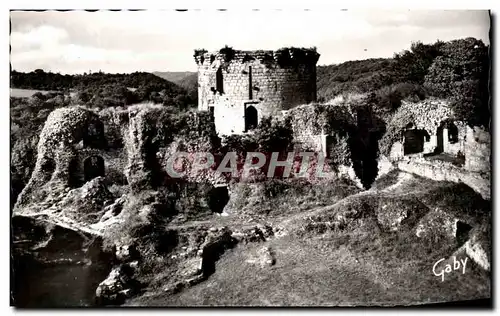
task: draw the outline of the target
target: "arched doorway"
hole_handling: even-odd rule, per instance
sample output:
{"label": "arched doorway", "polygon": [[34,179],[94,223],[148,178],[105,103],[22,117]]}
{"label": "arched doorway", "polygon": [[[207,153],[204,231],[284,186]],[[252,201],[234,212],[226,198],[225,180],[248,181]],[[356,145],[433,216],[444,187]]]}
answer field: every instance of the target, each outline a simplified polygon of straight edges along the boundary
{"label": "arched doorway", "polygon": [[430,140],[430,136],[426,130],[421,129],[417,129],[413,123],[408,124],[404,133],[404,142],[403,147],[404,151],[404,155],[415,154],[423,152],[424,148],[424,143]]}
{"label": "arched doorway", "polygon": [[258,114],[257,110],[254,106],[250,105],[245,107],[245,130],[248,131],[256,128],[258,124]]}
{"label": "arched doorway", "polygon": [[84,181],[86,182],[91,180],[97,177],[106,175],[105,174],[105,169],[104,160],[102,157],[98,156],[92,156],[84,160]]}

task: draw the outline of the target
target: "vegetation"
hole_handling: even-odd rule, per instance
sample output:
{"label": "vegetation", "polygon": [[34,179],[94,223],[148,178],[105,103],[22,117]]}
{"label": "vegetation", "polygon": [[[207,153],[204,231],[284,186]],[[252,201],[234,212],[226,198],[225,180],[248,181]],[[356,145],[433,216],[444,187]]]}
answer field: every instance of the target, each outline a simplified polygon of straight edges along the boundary
{"label": "vegetation", "polygon": [[489,94],[490,65],[488,49],[482,41],[471,38],[451,41],[441,45],[441,55],[435,59],[434,63],[428,68],[428,72],[425,77],[425,86],[431,91],[433,95],[444,98],[450,98],[453,102],[452,104],[458,119],[466,120],[472,125],[482,125],[488,128],[490,123]]}
{"label": "vegetation", "polygon": [[317,71],[317,78],[318,98],[320,102],[325,102],[343,94],[352,94],[361,93],[367,96],[368,103],[372,104],[378,111],[393,112],[401,105],[402,100],[407,99],[414,101],[422,100],[429,96],[450,99],[458,119],[467,121],[472,125],[481,125],[488,127],[490,118],[489,99],[489,83],[490,73],[489,48],[480,40],[472,38],[466,38],[447,42],[438,41],[431,44],[426,44],[419,42],[412,43],[410,49],[397,53],[390,59],[371,59],[346,62],[338,65],[320,66]]}
{"label": "vegetation", "polygon": [[40,133],[49,114],[56,108],[69,105],[69,99],[58,93],[47,93],[49,94],[36,93],[30,98],[10,98],[11,133],[10,134],[11,156],[10,172],[11,178],[11,207],[21,191],[29,180],[35,164],[37,155],[37,147]]}
{"label": "vegetation", "polygon": [[368,60],[350,61],[337,65],[321,66],[317,67],[317,78],[318,102],[325,102],[332,99],[341,94],[346,93],[364,93],[376,90],[393,83],[391,66],[394,60],[388,59],[366,59]]}
{"label": "vegetation", "polygon": [[124,106],[146,101],[153,102],[185,109],[195,106],[197,102],[197,97],[195,93],[150,73],[138,72],[127,74],[107,74],[102,72],[79,75],[65,75],[48,72],[38,69],[29,73],[23,73],[12,70],[11,77],[11,87],[15,88],[60,91],[66,94],[73,91],[75,98],[74,102],[91,107],[99,107]]}

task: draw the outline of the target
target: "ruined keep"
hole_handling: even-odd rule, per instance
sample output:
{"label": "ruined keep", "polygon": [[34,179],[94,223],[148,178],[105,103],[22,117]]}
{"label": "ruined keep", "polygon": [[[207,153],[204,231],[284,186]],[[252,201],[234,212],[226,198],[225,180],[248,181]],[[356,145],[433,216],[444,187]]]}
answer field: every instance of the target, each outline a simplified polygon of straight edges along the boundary
{"label": "ruined keep", "polygon": [[298,105],[310,103],[316,101],[316,64],[320,56],[315,49],[297,48],[285,48],[275,51],[240,51],[225,47],[219,51],[210,53],[204,50],[197,50],[194,55],[198,68],[198,110],[203,111],[209,111],[213,114],[217,133],[221,135],[240,134],[250,131],[255,128],[263,117],[277,114],[281,111],[290,109]]}

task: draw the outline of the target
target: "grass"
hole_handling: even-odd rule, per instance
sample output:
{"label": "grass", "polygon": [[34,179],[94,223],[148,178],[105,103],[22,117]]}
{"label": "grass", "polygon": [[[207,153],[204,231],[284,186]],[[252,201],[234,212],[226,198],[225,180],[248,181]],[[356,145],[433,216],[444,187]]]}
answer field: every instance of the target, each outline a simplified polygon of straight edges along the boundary
{"label": "grass", "polygon": [[[478,269],[471,264],[465,275],[454,273],[447,276],[445,282],[432,274],[432,264],[443,257],[448,257],[451,253],[447,245],[441,246],[434,244],[423,247],[412,239],[406,240],[390,235],[379,238],[373,234],[353,234],[341,239],[337,236],[324,236],[307,239],[285,238],[273,240],[262,244],[254,244],[239,247],[229,252],[217,262],[216,272],[207,281],[172,296],[161,295],[139,298],[129,303],[153,306],[207,306],[211,305],[226,306],[315,306],[389,305],[411,304],[482,298],[489,296],[489,275]],[[272,248],[276,258],[276,265],[264,268],[247,262],[250,253],[255,253],[264,245]]]}
{"label": "grass", "polygon": [[10,91],[10,96],[12,97],[16,97],[21,98],[30,97],[39,92],[43,94],[47,94],[53,92],[57,92],[55,91],[36,90],[30,89],[25,89],[11,88]]}
{"label": "grass", "polygon": [[231,214],[246,214],[252,216],[259,216],[274,217],[287,216],[305,211],[312,208],[323,206],[330,205],[348,196],[356,193],[360,191],[357,187],[348,183],[342,183],[341,181],[313,184],[293,179],[288,181],[280,180],[275,180],[266,182],[253,184],[243,183],[236,184],[231,193],[231,199],[226,207],[226,211]]}
{"label": "grass", "polygon": [[[455,239],[437,234],[419,238],[415,235],[415,228],[419,219],[436,206],[450,203],[449,207],[455,209],[454,216],[477,217],[475,221],[484,223],[484,216],[480,213],[469,212],[471,206],[467,201],[478,202],[473,195],[459,185],[446,182],[424,181],[419,177],[411,177],[396,186],[397,191],[383,191],[385,187],[393,186],[396,179],[404,178],[399,174],[393,172],[379,182],[379,192],[368,191],[345,198],[332,206],[312,208],[298,212],[291,216],[281,216],[279,212],[271,212],[264,218],[275,227],[284,227],[288,235],[273,238],[261,243],[240,244],[235,248],[227,251],[216,263],[216,271],[206,281],[172,295],[164,294],[160,285],[171,277],[172,270],[163,269],[155,287],[145,295],[131,300],[127,305],[169,306],[379,306],[423,304],[486,298],[490,297],[490,274],[481,269],[469,259],[465,274],[454,272],[446,275],[444,282],[432,272],[433,264],[444,257],[449,262],[454,254],[463,259],[465,254],[456,252],[461,245]],[[416,215],[397,231],[386,230],[380,223],[382,216],[394,216],[402,206]],[[338,229],[321,229],[317,227],[298,233],[312,219],[319,221],[333,221],[338,214],[351,219],[350,224]],[[263,266],[251,262],[263,247],[271,248],[276,260],[275,266]],[[243,224],[236,213],[231,222],[226,224],[233,230]],[[205,225],[210,226],[221,225],[215,218]],[[292,204],[280,205],[282,212]],[[283,203],[278,193],[274,199]],[[298,202],[298,197],[289,201]]]}

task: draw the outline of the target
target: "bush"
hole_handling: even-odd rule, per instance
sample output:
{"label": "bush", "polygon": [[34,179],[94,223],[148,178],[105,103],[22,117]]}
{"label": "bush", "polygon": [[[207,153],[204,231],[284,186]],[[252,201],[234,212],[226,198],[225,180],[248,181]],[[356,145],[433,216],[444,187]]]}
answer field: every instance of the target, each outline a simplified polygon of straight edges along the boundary
{"label": "bush", "polygon": [[441,48],[445,43],[439,40],[433,44],[424,44],[421,42],[412,42],[410,50],[406,50],[400,53],[395,54],[393,68],[394,66],[394,74],[398,77],[397,82],[410,82],[418,84],[423,84],[427,73],[435,58],[442,54]]}
{"label": "bush", "polygon": [[370,103],[376,107],[388,110],[392,112],[401,106],[402,100],[408,100],[413,102],[417,102],[423,100],[427,97],[427,93],[423,86],[419,84],[405,82],[390,85],[382,88],[369,95],[368,99]]}
{"label": "bush", "polygon": [[441,49],[442,55],[436,58],[425,77],[425,85],[434,96],[445,98],[450,98],[454,101],[452,105],[454,109],[458,119],[467,121],[472,125],[482,125],[488,128],[490,115],[489,106],[489,81],[490,77],[489,70],[490,64],[489,60],[488,47],[480,40],[472,38],[450,41],[443,45]]}

